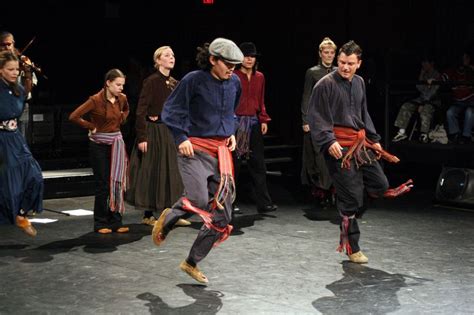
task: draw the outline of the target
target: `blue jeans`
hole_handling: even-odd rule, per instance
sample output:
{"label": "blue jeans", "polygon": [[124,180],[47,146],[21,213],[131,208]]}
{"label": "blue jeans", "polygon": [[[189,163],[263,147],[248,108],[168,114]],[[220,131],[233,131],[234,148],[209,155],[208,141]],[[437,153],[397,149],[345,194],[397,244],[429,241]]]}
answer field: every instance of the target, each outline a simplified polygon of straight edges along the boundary
{"label": "blue jeans", "polygon": [[447,111],[446,117],[447,121],[448,135],[459,134],[461,131],[459,124],[460,117],[464,112],[464,124],[462,130],[462,136],[466,137],[471,138],[471,134],[474,123],[474,97],[472,97],[467,100],[463,101],[458,101],[451,105]]}

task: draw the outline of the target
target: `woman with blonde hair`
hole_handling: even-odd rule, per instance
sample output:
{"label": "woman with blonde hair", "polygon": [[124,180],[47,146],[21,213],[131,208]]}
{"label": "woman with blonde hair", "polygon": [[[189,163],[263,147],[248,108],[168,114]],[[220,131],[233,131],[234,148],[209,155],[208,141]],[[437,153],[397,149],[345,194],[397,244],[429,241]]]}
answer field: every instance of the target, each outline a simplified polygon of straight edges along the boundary
{"label": "woman with blonde hair", "polygon": [[[153,59],[156,71],[145,79],[141,90],[136,113],[136,145],[132,151],[130,169],[130,186],[126,196],[127,201],[134,205],[136,209],[144,211],[143,224],[154,225],[156,219],[153,213],[172,206],[181,196],[184,188],[177,164],[177,150],[172,135],[161,119],[161,113],[164,102],[178,83],[170,74],[175,64],[175,58],[174,53],[170,46],[161,46],[154,52]],[[181,225],[190,225],[188,221],[182,219],[176,224]]]}
{"label": "woman with blonde hair", "polygon": [[337,47],[329,37],[325,37],[318,46],[318,52],[319,60],[317,65],[307,69],[305,77],[304,90],[301,103],[302,121],[302,127],[304,134],[303,142],[302,169],[301,176],[302,184],[310,187],[313,196],[318,199],[323,207],[330,205],[334,202],[334,196],[331,189],[332,185],[332,181],[329,175],[324,158],[320,151],[319,147],[315,145],[311,135],[308,119],[308,112],[311,94],[316,83],[323,77],[338,68],[333,65]]}

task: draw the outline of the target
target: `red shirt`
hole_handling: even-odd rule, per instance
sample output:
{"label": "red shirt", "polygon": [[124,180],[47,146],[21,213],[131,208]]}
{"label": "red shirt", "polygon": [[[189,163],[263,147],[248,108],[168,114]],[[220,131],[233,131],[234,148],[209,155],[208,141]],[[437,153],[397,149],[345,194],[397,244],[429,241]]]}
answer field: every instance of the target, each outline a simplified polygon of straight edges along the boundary
{"label": "red shirt", "polygon": [[[454,81],[465,82],[463,81],[469,82],[474,79],[474,74],[473,70],[469,67],[459,67],[455,69],[448,69],[443,75],[443,79],[447,81]],[[456,85],[452,87],[453,98],[457,101],[463,101],[468,99],[474,95],[473,87],[469,85]]]}
{"label": "red shirt", "polygon": [[248,79],[247,74],[238,69],[234,72],[239,78],[241,83],[242,91],[239,104],[234,112],[239,116],[257,116],[260,123],[268,123],[271,119],[266,111],[264,99],[265,89],[265,78],[262,72],[257,71],[251,75],[250,80]]}

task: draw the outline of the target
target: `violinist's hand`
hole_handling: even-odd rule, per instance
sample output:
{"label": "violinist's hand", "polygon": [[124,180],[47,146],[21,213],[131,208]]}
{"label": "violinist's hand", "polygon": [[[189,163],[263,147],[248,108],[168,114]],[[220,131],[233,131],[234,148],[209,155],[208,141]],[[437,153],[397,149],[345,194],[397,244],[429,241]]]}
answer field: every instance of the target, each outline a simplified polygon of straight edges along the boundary
{"label": "violinist's hand", "polygon": [[145,140],[144,142],[138,143],[138,148],[142,153],[146,153],[147,151],[147,143]]}
{"label": "violinist's hand", "polygon": [[330,155],[336,159],[339,159],[343,157],[342,150],[342,146],[336,141],[329,147],[328,152]]}
{"label": "violinist's hand", "polygon": [[226,139],[226,143],[227,147],[231,150],[229,151],[234,151],[236,147],[236,140],[234,135],[230,136],[230,137]]}
{"label": "violinist's hand", "polygon": [[30,72],[32,71],[33,64],[32,61],[26,56],[22,55],[21,54],[20,59],[22,65],[25,69],[26,70]]}
{"label": "violinist's hand", "polygon": [[266,134],[268,130],[268,126],[267,123],[262,123],[261,125],[261,129],[262,135],[265,135]]}
{"label": "violinist's hand", "polygon": [[179,144],[178,148],[178,152],[183,155],[187,157],[192,157],[194,156],[194,152],[192,144],[190,141],[191,140],[186,140]]}

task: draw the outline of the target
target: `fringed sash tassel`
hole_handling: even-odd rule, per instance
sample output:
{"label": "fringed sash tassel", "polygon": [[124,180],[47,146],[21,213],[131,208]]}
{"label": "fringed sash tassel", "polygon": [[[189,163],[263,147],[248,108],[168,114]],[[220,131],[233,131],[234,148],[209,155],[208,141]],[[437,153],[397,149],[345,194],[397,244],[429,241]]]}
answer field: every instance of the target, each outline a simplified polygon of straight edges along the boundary
{"label": "fringed sash tassel", "polygon": [[233,228],[233,226],[229,224],[222,228],[218,227],[212,223],[213,219],[213,214],[204,210],[198,208],[192,205],[188,198],[182,198],[183,210],[194,213],[200,216],[204,223],[207,228],[215,230],[221,234],[220,238],[215,242],[213,246],[215,247],[217,246],[228,238]]}
{"label": "fringed sash tassel", "polygon": [[340,237],[340,243],[337,249],[338,252],[342,252],[345,251],[347,255],[351,255],[352,253],[352,249],[350,244],[348,235],[349,231],[350,219],[354,218],[354,216],[349,217],[341,214],[342,218],[341,228]]}

